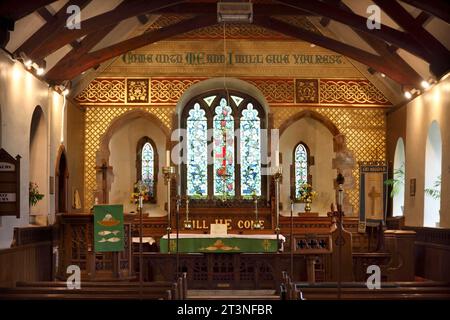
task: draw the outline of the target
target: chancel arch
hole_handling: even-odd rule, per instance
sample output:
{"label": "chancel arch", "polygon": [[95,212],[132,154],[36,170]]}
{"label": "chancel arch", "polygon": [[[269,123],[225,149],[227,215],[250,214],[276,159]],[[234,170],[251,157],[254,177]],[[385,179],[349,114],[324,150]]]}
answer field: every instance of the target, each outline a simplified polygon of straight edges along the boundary
{"label": "chancel arch", "polygon": [[[143,110],[133,110],[123,114],[112,122],[100,139],[99,148],[96,155],[97,187],[94,193],[98,203],[119,203],[124,205],[124,209],[128,212],[135,211],[137,207],[130,200],[131,194],[134,186],[138,179],[137,157],[139,156],[137,149],[142,139],[146,137],[153,142],[153,148],[157,155],[164,155],[158,157],[158,167],[153,170],[155,174],[160,174],[162,164],[166,161],[165,156],[165,151],[170,138],[168,128],[155,116]],[[163,214],[161,207],[167,199],[159,197],[144,206],[144,210]],[[164,194],[163,187],[164,189],[163,179],[157,179],[155,194]]]}
{"label": "chancel arch", "polygon": [[442,144],[441,131],[437,121],[433,121],[428,130],[425,153],[425,183],[424,206],[424,227],[439,227],[440,219],[441,197],[441,185],[442,163]]}
{"label": "chancel arch", "polygon": [[47,125],[44,113],[40,106],[36,106],[32,115],[30,128],[29,159],[29,176],[30,188],[33,187],[38,193],[43,195],[43,198],[34,205],[30,205],[30,221],[35,223],[45,224],[48,212],[48,177],[47,173],[48,159],[48,146]]}

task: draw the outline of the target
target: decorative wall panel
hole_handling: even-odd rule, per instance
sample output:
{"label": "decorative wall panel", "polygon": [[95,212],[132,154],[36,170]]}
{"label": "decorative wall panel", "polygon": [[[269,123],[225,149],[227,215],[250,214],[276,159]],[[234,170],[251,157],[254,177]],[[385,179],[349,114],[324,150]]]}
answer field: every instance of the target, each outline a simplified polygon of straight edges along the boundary
{"label": "decorative wall panel", "polygon": [[246,78],[242,79],[254,85],[262,92],[266,99],[268,103],[294,103],[294,79],[262,79]]}
{"label": "decorative wall panel", "polygon": [[80,103],[125,103],[125,79],[123,78],[114,79],[110,78],[97,78],[92,81],[76,98],[75,100]]}
{"label": "decorative wall panel", "polygon": [[296,102],[299,103],[318,103],[319,99],[318,80],[316,79],[296,79],[296,86],[295,90]]}
{"label": "decorative wall panel", "polygon": [[385,105],[390,105],[390,103],[382,93],[373,85],[367,80],[348,80],[326,79],[320,79],[320,104],[362,104]]}
{"label": "decorative wall panel", "polygon": [[184,92],[192,85],[205,79],[179,79],[169,78],[165,79],[151,78],[151,103],[167,103],[176,104],[181,97]]}
{"label": "decorative wall panel", "polygon": [[130,103],[148,103],[149,101],[149,92],[150,94],[149,85],[149,81],[148,77],[143,79],[127,79],[126,81],[127,89],[127,102]]}

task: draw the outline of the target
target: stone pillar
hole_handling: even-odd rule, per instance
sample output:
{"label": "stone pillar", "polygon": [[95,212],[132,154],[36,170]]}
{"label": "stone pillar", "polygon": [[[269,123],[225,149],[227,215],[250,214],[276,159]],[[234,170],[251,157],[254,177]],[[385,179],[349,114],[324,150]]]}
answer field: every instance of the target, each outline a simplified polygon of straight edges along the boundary
{"label": "stone pillar", "polygon": [[[333,137],[333,150],[336,154],[335,158],[332,161],[332,168],[337,170],[337,173],[341,173],[345,177],[344,190],[349,190],[355,188],[355,182],[352,171],[356,164],[355,158],[352,152],[349,150],[347,148],[345,135],[339,134]],[[346,216],[353,216],[353,207],[350,202],[348,197],[347,192],[344,192],[343,205],[343,211]],[[338,186],[335,181],[335,190],[338,191]]]}

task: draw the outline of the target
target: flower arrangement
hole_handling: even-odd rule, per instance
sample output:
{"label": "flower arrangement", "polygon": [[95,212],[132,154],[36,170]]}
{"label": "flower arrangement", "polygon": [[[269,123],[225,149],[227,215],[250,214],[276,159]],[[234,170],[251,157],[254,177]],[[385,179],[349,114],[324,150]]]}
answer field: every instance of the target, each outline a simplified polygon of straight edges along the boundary
{"label": "flower arrangement", "polygon": [[29,185],[29,202],[30,206],[35,206],[38,202],[44,198],[44,194],[40,194],[39,192],[37,183],[33,182],[30,182]]}
{"label": "flower arrangement", "polygon": [[143,201],[148,201],[150,200],[150,196],[148,186],[147,186],[143,183],[139,181],[140,182],[135,183],[133,188],[133,192],[131,194],[131,203],[138,205],[139,205],[139,199],[141,195],[143,197]]}
{"label": "flower arrangement", "polygon": [[298,199],[303,202],[312,202],[313,199],[317,196],[317,192],[313,190],[312,185],[307,183],[303,184],[302,184],[299,190],[299,195]]}
{"label": "flower arrangement", "polygon": [[302,184],[299,190],[299,195],[298,200],[305,203],[305,211],[307,212],[311,211],[311,208],[310,203],[311,205],[313,199],[317,196],[317,192],[313,190],[312,185],[307,183],[303,184]]}

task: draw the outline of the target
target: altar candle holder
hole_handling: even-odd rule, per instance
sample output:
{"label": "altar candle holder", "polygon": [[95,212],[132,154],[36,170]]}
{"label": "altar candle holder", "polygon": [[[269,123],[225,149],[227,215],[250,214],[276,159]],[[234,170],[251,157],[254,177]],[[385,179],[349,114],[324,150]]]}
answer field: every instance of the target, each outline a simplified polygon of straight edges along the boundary
{"label": "altar candle holder", "polygon": [[186,197],[186,216],[184,222],[184,229],[190,230],[191,228],[192,230],[192,222],[189,218],[189,197]]}
{"label": "altar candle holder", "polygon": [[280,229],[279,224],[279,210],[280,192],[279,187],[280,189],[280,181],[282,177],[282,166],[278,166],[274,168],[274,174],[273,172],[275,183],[275,193],[276,213],[276,225],[275,230],[277,238],[277,247],[278,251],[280,249],[279,240]]}
{"label": "altar candle holder", "polygon": [[167,233],[168,239],[168,253],[170,253],[170,236],[172,228],[171,227],[171,181],[173,177],[175,174],[175,167],[171,166],[167,166],[162,168],[163,170],[164,179],[167,186],[167,201],[168,221]]}
{"label": "altar candle holder", "polygon": [[258,198],[256,194],[254,195],[255,211],[255,220],[253,224],[253,229],[257,229],[258,230],[262,229],[262,225],[259,220],[258,213]]}

